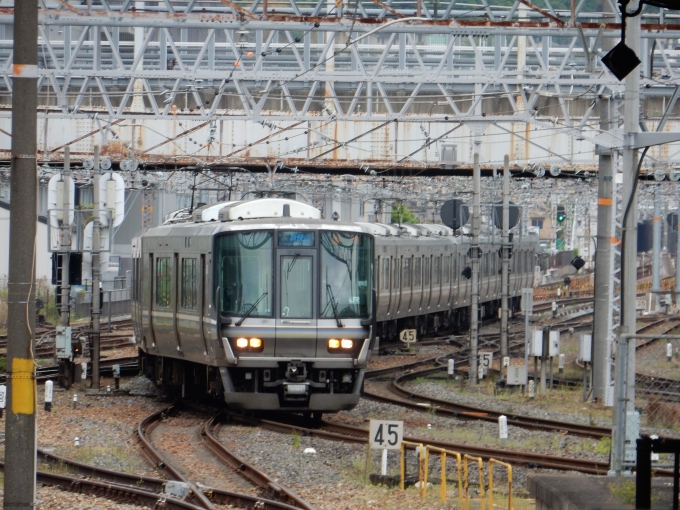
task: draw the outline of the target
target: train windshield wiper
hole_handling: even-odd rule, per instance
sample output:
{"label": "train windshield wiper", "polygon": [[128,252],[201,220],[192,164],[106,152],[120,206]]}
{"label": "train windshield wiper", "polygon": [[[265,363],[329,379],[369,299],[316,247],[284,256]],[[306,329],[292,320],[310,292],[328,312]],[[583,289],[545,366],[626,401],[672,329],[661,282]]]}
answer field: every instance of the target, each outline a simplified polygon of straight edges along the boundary
{"label": "train windshield wiper", "polygon": [[256,309],[258,305],[265,296],[267,296],[268,292],[266,290],[258,299],[239,320],[235,325],[240,326],[247,317]]}
{"label": "train windshield wiper", "polygon": [[344,326],[338,315],[337,308],[337,304],[330,284],[327,284],[326,287],[327,292],[327,296],[331,305],[332,311],[338,327],[344,327]]}

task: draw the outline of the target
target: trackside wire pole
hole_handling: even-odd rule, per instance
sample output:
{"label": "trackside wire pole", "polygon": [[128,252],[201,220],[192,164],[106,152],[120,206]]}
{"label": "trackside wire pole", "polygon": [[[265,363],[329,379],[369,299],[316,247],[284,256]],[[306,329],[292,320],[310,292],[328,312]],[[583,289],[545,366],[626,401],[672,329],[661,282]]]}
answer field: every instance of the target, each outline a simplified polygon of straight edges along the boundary
{"label": "trackside wire pole", "polygon": [[100,281],[100,251],[101,233],[100,210],[101,205],[99,184],[100,176],[100,147],[95,144],[94,151],[93,186],[94,210],[92,248],[92,312],[91,356],[92,360],[92,388],[98,391],[100,387],[100,320],[101,316]]}
{"label": "trackside wire pole", "polygon": [[509,242],[509,179],[510,175],[509,164],[509,155],[504,155],[503,188],[502,197],[503,201],[502,218],[502,256],[501,279],[501,324],[500,345],[501,367],[503,363],[504,358],[508,356],[508,328],[509,308],[508,304],[509,286],[509,251],[510,247]]}
{"label": "trackside wire pole", "polygon": [[[633,334],[636,330],[637,241],[638,201],[638,192],[636,187],[639,152],[631,142],[633,136],[639,132],[639,112],[640,102],[639,98],[640,74],[637,69],[625,77],[624,120],[623,178],[622,207],[626,218],[623,224],[624,236],[622,249],[621,290],[621,323],[620,334]],[[621,345],[616,361],[617,377],[617,393],[613,445],[622,445],[625,438],[625,413],[635,411],[635,342],[630,342],[627,346],[627,364],[622,364]],[[638,55],[640,54],[640,16],[627,18],[626,39],[624,43]],[[614,447],[612,454],[612,469],[616,474],[620,474],[623,466],[623,450]],[[628,12],[633,12],[638,6],[638,0],[633,0],[628,5]],[[622,383],[625,387],[625,395],[622,394]]]}
{"label": "trackside wire pole", "polygon": [[7,510],[33,510],[35,506],[36,472],[36,390],[33,347],[35,320],[35,256],[37,213],[37,163],[36,159],[37,119],[38,0],[22,0],[15,3],[13,29],[12,138],[9,277],[8,282],[8,340],[7,353],[8,399],[7,403],[3,508]]}
{"label": "trackside wire pole", "polygon": [[[601,403],[604,402],[606,387],[610,384],[607,366],[609,359],[607,346],[611,329],[613,312],[610,308],[611,296],[611,275],[609,269],[611,267],[613,234],[612,229],[614,172],[612,159],[612,151],[600,146],[598,180],[597,239],[595,258],[593,327],[591,364],[593,387],[593,399]],[[605,132],[610,130],[611,109],[612,101],[607,98],[600,100],[599,108],[600,116],[600,129]]]}
{"label": "trackside wire pole", "polygon": [[653,248],[652,271],[652,287],[651,291],[652,309],[653,312],[659,312],[660,304],[659,296],[662,291],[660,284],[660,266],[662,225],[660,185],[656,184],[654,188],[654,205],[653,228]]}
{"label": "trackside wire pole", "polygon": [[471,290],[470,337],[470,384],[478,384],[478,356],[479,300],[479,252],[480,218],[480,198],[481,174],[479,160],[479,153],[474,153],[473,182],[473,200],[472,229],[473,237],[470,251],[470,255],[472,267]]}

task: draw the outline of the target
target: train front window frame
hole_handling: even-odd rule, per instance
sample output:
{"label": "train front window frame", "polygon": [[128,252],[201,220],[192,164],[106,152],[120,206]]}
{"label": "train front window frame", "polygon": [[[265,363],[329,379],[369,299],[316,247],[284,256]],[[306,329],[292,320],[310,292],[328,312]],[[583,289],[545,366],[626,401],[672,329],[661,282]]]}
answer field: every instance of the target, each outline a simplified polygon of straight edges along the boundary
{"label": "train front window frame", "polygon": [[275,250],[273,230],[255,230],[239,232],[228,232],[215,237],[215,247],[214,296],[219,288],[219,309],[221,313],[233,316],[244,316],[247,312],[250,317],[273,317],[274,309],[273,283]]}
{"label": "train front window frame", "polygon": [[333,231],[319,231],[320,250],[320,269],[321,273],[319,278],[320,310],[319,317],[323,319],[334,318],[337,313],[337,318],[357,318],[370,316],[372,312],[373,250],[373,240],[370,235],[351,232]]}

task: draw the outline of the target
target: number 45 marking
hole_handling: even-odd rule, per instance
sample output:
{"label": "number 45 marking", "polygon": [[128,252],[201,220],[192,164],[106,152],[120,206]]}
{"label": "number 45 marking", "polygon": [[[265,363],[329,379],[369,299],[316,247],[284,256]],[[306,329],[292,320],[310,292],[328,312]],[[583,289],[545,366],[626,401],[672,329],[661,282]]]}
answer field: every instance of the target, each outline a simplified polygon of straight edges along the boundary
{"label": "number 45 marking", "polygon": [[403,421],[397,421],[371,420],[369,435],[371,448],[378,449],[400,449],[403,437]]}

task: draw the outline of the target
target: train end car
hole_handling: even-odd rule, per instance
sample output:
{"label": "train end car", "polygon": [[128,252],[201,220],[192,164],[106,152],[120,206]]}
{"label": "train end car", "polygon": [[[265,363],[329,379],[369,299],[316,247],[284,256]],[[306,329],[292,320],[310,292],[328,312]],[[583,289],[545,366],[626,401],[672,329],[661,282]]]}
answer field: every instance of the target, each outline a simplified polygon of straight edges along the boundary
{"label": "train end car", "polygon": [[375,296],[373,292],[373,234],[361,225],[322,220],[318,209],[289,199],[261,199],[212,205],[194,211],[191,217],[149,230],[133,242],[134,263],[133,318],[145,372],[158,382],[175,386],[185,395],[207,393],[221,397],[232,408],[263,411],[333,412],[354,407],[359,401],[363,379],[375,338]]}

